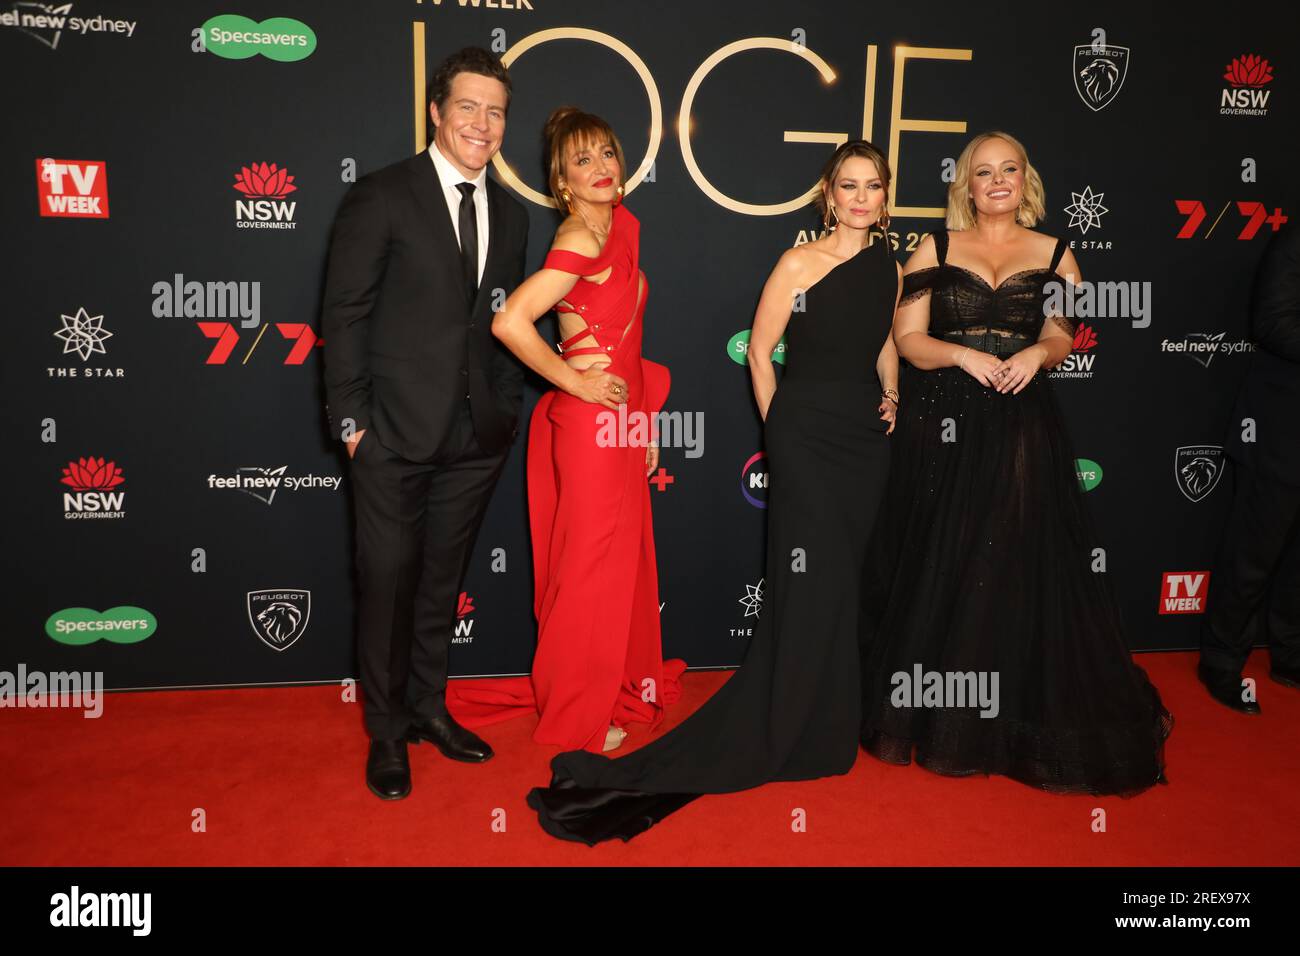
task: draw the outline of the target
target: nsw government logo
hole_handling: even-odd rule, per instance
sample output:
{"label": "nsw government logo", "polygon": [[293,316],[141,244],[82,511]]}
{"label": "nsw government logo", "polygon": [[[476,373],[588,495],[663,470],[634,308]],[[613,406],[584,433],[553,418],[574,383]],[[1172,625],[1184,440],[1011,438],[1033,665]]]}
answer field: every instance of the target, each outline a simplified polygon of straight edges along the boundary
{"label": "nsw government logo", "polygon": [[235,176],[233,188],[245,197],[235,201],[236,227],[243,229],[272,229],[291,230],[296,228],[294,217],[296,201],[284,201],[287,196],[298,189],[287,169],[279,167],[275,164],[262,162],[243,167]]}
{"label": "nsw government logo", "polygon": [[1095,350],[1099,344],[1096,329],[1081,321],[1075,331],[1071,352],[1058,368],[1049,372],[1048,377],[1052,379],[1091,379],[1094,373],[1094,366],[1097,356]]}
{"label": "nsw government logo", "polygon": [[116,519],[124,517],[124,492],[118,490],[125,480],[122,470],[115,462],[92,456],[69,462],[63,469],[61,483],[72,488],[71,492],[63,492],[64,519]]}
{"label": "nsw government logo", "polygon": [[471,596],[467,592],[461,591],[458,598],[457,617],[451,643],[456,644],[464,644],[473,643],[472,631],[474,623],[473,613],[476,609]]}
{"label": "nsw government logo", "polygon": [[1102,42],[1075,46],[1073,63],[1075,88],[1082,101],[1094,112],[1099,111],[1111,103],[1118,94],[1124,82],[1129,64],[1129,48],[1109,45]]}
{"label": "nsw government logo", "polygon": [[283,651],[293,645],[305,632],[310,616],[311,592],[307,590],[278,588],[247,592],[247,607],[250,624],[258,638],[274,650]]}
{"label": "nsw government logo", "polygon": [[1210,494],[1218,484],[1223,472],[1222,445],[1193,445],[1176,448],[1175,459],[1175,477],[1179,489],[1191,502],[1199,502]]}
{"label": "nsw government logo", "polygon": [[1220,115],[1264,116],[1268,115],[1268,103],[1271,93],[1266,87],[1274,79],[1271,65],[1267,59],[1253,54],[1243,54],[1232,61],[1227,67],[1223,77],[1228,83],[1221,91]]}

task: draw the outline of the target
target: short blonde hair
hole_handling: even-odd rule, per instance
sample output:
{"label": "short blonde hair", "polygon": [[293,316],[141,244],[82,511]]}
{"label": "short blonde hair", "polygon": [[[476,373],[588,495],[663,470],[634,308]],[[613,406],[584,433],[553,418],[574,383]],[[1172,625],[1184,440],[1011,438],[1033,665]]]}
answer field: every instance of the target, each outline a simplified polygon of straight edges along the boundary
{"label": "short blonde hair", "polygon": [[1044,187],[1039,173],[1029,162],[1025,147],[1014,137],[1002,131],[990,131],[978,135],[967,144],[957,160],[954,179],[948,190],[946,225],[949,230],[963,230],[973,228],[976,221],[976,209],[970,194],[971,163],[974,152],[984,143],[993,139],[1003,140],[1017,153],[1024,172],[1024,181],[1021,204],[1016,215],[1016,221],[1026,227],[1033,227],[1046,215]]}
{"label": "short blonde hair", "polygon": [[563,197],[564,190],[558,185],[566,164],[566,152],[571,145],[584,146],[604,139],[611,145],[615,152],[619,166],[619,184],[626,185],[627,169],[621,144],[610,125],[601,118],[571,106],[564,106],[555,110],[548,119],[544,131],[544,137],[548,162],[548,187],[560,211],[565,213],[569,211]]}

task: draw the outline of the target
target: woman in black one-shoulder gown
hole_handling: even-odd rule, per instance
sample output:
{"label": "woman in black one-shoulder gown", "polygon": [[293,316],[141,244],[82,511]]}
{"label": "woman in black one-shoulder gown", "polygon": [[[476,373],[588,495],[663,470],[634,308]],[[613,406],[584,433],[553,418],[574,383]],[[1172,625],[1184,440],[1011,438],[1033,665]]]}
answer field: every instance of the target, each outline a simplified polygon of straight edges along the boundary
{"label": "woman in black one-shoulder gown", "polygon": [[[865,551],[888,473],[897,366],[890,331],[901,279],[886,231],[889,165],[871,144],[855,141],[840,146],[823,172],[823,207],[838,224],[828,236],[787,252],[768,280],[751,335],[750,360],[759,408],[765,412],[765,441],[770,475],[764,604],[744,664],[715,695],[675,730],[616,760],[579,750],[554,757],[551,786],[532,790],[527,799],[545,829],[556,837],[593,844],[616,837],[627,841],[701,794],[737,791],[773,781],[801,780],[846,773],[856,759],[861,700],[858,640]],[[777,388],[769,357],[784,329],[787,334],[786,370]]]}

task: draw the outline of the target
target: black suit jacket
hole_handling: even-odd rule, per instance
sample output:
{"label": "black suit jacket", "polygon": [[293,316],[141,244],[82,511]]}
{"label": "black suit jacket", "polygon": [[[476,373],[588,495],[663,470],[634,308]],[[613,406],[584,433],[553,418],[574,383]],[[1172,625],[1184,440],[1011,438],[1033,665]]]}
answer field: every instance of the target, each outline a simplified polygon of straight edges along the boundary
{"label": "black suit jacket", "polygon": [[[1300,485],[1300,228],[1288,222],[1272,237],[1256,274],[1251,299],[1251,336],[1258,345],[1248,368],[1229,428],[1228,452],[1234,457],[1288,485]],[[1256,419],[1256,440],[1252,443],[1241,442],[1241,419],[1248,417]]]}
{"label": "black suit jacket", "polygon": [[331,236],[322,315],[326,401],[331,433],[343,437],[349,423],[409,460],[427,462],[435,457],[468,393],[476,435],[484,451],[495,452],[507,447],[516,434],[523,387],[523,368],[490,332],[493,312],[523,279],[528,223],[527,210],[489,176],[486,180],[489,212],[489,244],[483,276],[473,302],[467,296],[456,235],[433,160],[425,152],[364,176],[348,191],[337,214]]}

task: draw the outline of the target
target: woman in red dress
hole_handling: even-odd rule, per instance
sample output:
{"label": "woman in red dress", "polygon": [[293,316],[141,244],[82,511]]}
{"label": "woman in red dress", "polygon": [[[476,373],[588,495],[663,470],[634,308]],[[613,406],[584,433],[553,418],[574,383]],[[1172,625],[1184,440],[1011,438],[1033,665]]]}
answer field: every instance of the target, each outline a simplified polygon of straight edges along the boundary
{"label": "woman in red dress", "polygon": [[[636,720],[658,726],[665,706],[678,699],[683,661],[662,661],[655,548],[647,477],[659,466],[652,425],[669,392],[669,369],[641,357],[642,319],[648,289],[638,265],[639,222],[622,203],[625,169],[621,147],[610,126],[598,118],[567,106],[553,113],[546,126],[552,195],[567,212],[542,269],[520,285],[494,319],[492,331],[518,358],[556,387],[541,398],[532,415],[528,442],[527,479],[535,581],[534,607],[540,630],[531,681],[540,720],[534,738],[537,742],[597,752],[615,749],[627,735],[622,725]],[[554,308],[562,337],[558,355],[537,333],[535,321]]]}

